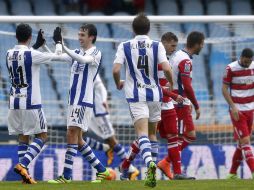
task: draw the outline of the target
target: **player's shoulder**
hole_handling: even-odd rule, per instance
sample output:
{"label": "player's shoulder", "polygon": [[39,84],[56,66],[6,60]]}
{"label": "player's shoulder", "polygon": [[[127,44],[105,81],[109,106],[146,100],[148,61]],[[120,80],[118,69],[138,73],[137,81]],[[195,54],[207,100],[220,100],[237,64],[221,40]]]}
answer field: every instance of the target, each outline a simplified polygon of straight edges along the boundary
{"label": "player's shoulder", "polygon": [[95,46],[91,47],[88,51],[89,55],[97,56],[101,55],[101,51]]}
{"label": "player's shoulder", "polygon": [[188,54],[182,50],[179,50],[175,52],[173,57],[172,58],[173,61],[177,63],[186,62],[192,63],[191,62],[191,60]]}

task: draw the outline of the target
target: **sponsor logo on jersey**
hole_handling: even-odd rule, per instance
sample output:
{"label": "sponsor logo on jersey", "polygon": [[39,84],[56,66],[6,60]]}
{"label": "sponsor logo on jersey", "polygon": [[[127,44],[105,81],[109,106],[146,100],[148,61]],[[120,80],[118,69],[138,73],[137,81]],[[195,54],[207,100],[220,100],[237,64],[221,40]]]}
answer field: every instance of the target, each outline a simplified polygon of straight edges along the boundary
{"label": "sponsor logo on jersey", "polygon": [[149,89],[157,88],[157,85],[155,84],[146,84],[137,82],[136,86],[137,84],[137,88],[151,88]]}
{"label": "sponsor logo on jersey", "polygon": [[187,63],[185,63],[184,70],[184,72],[190,72],[191,70],[191,66],[189,62]]}

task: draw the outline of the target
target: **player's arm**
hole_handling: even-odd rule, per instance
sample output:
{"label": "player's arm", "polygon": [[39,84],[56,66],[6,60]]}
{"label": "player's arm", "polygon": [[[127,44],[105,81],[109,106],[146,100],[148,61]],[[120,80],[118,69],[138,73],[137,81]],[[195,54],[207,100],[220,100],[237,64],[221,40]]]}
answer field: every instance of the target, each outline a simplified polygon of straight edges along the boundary
{"label": "player's arm", "polygon": [[232,99],[228,90],[229,90],[229,86],[232,80],[231,74],[231,70],[229,66],[228,68],[227,66],[225,74],[223,78],[222,93],[229,106],[230,106],[232,115],[235,121],[238,121],[239,119],[239,114],[238,110],[235,105]]}
{"label": "player's arm", "polygon": [[184,59],[186,60],[182,60],[179,64],[179,67],[178,67],[180,74],[182,82],[184,89],[184,91],[187,97],[191,102],[194,106],[196,113],[196,119],[199,119],[200,115],[200,111],[198,102],[195,95],[193,88],[191,84],[192,78],[191,79],[191,74],[192,68],[191,61],[187,59]]}
{"label": "player's arm", "polygon": [[171,98],[178,103],[182,103],[184,100],[184,98],[182,96],[175,93],[170,90],[169,87],[164,87],[162,88],[163,96],[171,97],[169,98]]}
{"label": "player's arm", "polygon": [[125,59],[123,47],[123,43],[121,43],[118,47],[115,57],[114,63],[112,71],[115,84],[118,90],[121,90],[122,89],[124,85],[124,81],[122,80],[121,79],[120,73],[122,64],[124,63]]}
{"label": "player's arm", "polygon": [[87,55],[83,56],[76,53],[68,48],[64,45],[62,46],[64,51],[73,59],[77,61],[82,64],[96,64],[96,61],[95,56],[89,55]]}
{"label": "player's arm", "polygon": [[173,86],[173,81],[172,70],[170,66],[166,56],[166,52],[164,47],[161,42],[160,42],[158,46],[158,62],[162,67],[162,69],[166,78],[170,84],[171,86],[172,88]]}
{"label": "player's arm", "polygon": [[62,47],[66,53],[68,55],[73,59],[77,61],[82,64],[98,64],[98,61],[96,61],[96,57],[91,55],[86,55],[84,56],[77,54],[64,45],[60,27],[56,27],[56,29],[54,31],[53,35],[53,39],[56,45],[56,46],[60,44],[62,44]]}

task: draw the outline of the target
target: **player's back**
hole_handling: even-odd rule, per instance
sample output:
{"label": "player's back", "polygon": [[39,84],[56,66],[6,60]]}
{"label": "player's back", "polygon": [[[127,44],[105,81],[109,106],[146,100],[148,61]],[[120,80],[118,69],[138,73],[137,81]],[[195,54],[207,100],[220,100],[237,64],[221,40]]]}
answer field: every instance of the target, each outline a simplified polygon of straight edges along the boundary
{"label": "player's back", "polygon": [[10,100],[9,104],[10,109],[37,109],[41,107],[41,97],[39,79],[40,67],[36,62],[40,63],[40,58],[35,51],[31,50],[26,46],[22,45],[16,45],[14,48],[7,51],[6,59],[6,63],[11,81]]}
{"label": "player's back", "polygon": [[[146,101],[161,101],[161,91],[160,86],[158,83],[158,63],[164,62],[164,55],[166,58],[165,50],[161,43],[157,41],[151,40],[148,36],[144,35],[138,35],[133,39],[126,42],[122,43],[123,52],[125,57],[126,65],[126,73],[125,90],[127,101],[131,102]],[[160,54],[164,54],[163,56]]]}

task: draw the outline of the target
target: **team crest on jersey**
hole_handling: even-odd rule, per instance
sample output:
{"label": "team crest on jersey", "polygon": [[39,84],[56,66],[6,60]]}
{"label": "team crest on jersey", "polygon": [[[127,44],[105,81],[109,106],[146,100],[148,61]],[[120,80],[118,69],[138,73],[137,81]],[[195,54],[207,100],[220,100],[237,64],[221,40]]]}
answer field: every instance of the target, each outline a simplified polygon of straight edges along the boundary
{"label": "team crest on jersey", "polygon": [[184,72],[190,72],[191,70],[191,65],[188,63],[186,63],[184,67]]}
{"label": "team crest on jersey", "polygon": [[79,64],[78,62],[74,62],[73,66],[72,67],[72,72],[77,73],[82,72],[84,70],[85,66],[85,64]]}

